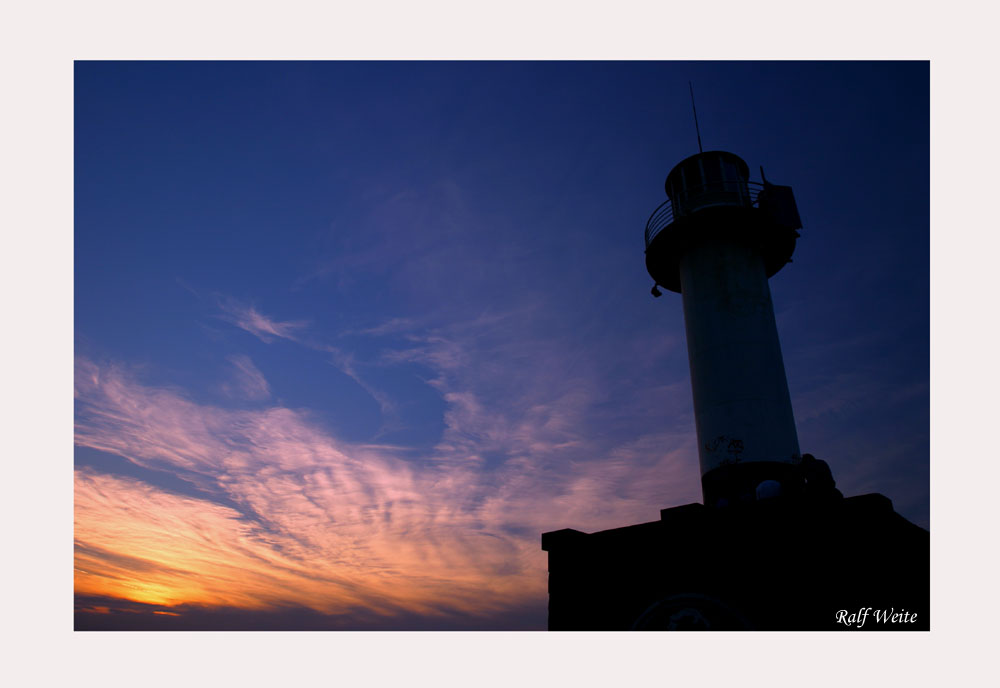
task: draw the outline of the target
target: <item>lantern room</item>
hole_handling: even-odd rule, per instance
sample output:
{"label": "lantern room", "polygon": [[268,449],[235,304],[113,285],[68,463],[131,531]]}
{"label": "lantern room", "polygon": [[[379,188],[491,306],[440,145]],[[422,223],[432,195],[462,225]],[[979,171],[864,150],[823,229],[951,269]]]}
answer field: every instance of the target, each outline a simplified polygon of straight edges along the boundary
{"label": "lantern room", "polygon": [[679,218],[704,208],[715,206],[752,206],[752,201],[748,185],[749,171],[747,163],[735,154],[724,151],[710,151],[697,154],[687,158],[676,165],[666,177],[665,190],[672,203],[674,218]]}

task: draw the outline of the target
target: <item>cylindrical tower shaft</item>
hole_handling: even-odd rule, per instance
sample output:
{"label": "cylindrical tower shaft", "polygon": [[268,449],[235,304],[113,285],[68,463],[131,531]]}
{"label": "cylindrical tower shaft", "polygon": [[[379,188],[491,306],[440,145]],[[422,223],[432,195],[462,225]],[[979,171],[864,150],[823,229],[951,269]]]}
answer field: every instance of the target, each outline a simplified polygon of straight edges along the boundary
{"label": "cylindrical tower shaft", "polygon": [[758,249],[743,243],[720,238],[697,243],[680,258],[679,271],[705,504],[712,504],[724,499],[730,502],[752,497],[756,484],[766,479],[781,479],[800,458],[798,442],[764,261]]}
{"label": "cylindrical tower shaft", "polygon": [[708,151],[687,158],[674,167],[665,180],[666,201],[650,216],[645,233],[647,270],[656,282],[651,293],[659,295],[658,285],[682,294],[704,500],[711,506],[754,500],[759,486],[763,495],[800,491],[802,484],[798,441],[768,283],[768,279],[790,261],[801,224],[790,187],[749,181],[748,165],[736,155],[723,151]]}

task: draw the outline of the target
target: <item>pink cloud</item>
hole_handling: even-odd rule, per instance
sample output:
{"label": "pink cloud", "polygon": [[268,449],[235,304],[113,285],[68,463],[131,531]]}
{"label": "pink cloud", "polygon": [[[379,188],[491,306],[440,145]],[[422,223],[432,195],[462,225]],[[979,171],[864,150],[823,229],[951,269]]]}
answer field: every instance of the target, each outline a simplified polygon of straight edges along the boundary
{"label": "pink cloud", "polygon": [[[686,468],[684,437],[661,433],[637,438],[622,446],[604,447],[587,432],[587,414],[595,399],[593,385],[582,381],[554,388],[546,376],[520,389],[522,402],[503,409],[485,403],[467,364],[473,356],[461,341],[444,336],[419,343],[429,349],[410,354],[434,362],[446,407],[444,436],[422,461],[409,461],[392,446],[350,444],[336,439],[301,412],[278,406],[255,410],[233,410],[194,403],[180,391],[145,386],[123,368],[77,360],[77,444],[116,454],[143,466],[177,473],[205,490],[205,499],[178,496],[142,482],[78,471],[76,504],[77,592],[165,605],[186,603],[264,608],[286,602],[333,614],[360,607],[382,613],[434,614],[449,610],[482,615],[525,603],[545,604],[546,559],[538,544],[541,532],[568,526],[593,531],[657,518],[657,508],[698,498],[684,484],[696,488],[696,469]],[[505,458],[498,465],[486,466],[490,452]]]}
{"label": "pink cloud", "polygon": [[221,318],[251,333],[266,342],[270,342],[275,337],[298,341],[300,331],[309,324],[304,321],[278,321],[268,317],[258,311],[252,306],[245,305],[234,299],[226,297],[219,299],[219,306],[222,312]]}
{"label": "pink cloud", "polygon": [[269,385],[266,379],[250,358],[245,355],[235,355],[227,358],[234,368],[233,381],[223,384],[223,391],[229,395],[238,398],[244,398],[254,400],[261,400],[268,399],[271,394]]}

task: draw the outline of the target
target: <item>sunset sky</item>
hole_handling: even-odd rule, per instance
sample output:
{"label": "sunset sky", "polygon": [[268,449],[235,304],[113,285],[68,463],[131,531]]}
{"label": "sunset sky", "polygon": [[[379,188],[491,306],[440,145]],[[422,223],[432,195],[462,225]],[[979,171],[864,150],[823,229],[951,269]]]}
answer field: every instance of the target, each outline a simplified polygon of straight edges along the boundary
{"label": "sunset sky", "polygon": [[664,200],[663,179],[674,163],[698,151],[687,84],[693,81],[704,148],[733,151],[775,183],[792,185],[804,226],[793,261],[770,281],[801,449],[827,460],[844,495],[881,492],[905,518],[929,529],[929,70],[927,62],[554,62],[219,62],[76,62],[74,83],[75,301],[75,604],[77,628],[444,629],[545,629],[546,559],[539,534],[566,527],[592,531],[658,519],[659,509],[702,500],[680,296],[652,299],[642,257],[646,217]]}

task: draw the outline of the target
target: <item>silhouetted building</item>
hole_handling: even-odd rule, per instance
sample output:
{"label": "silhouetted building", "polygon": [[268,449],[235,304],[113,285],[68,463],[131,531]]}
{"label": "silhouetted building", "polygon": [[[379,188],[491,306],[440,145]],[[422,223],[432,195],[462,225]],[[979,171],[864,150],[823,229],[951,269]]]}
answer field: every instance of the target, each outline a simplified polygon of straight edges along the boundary
{"label": "silhouetted building", "polygon": [[542,534],[542,548],[549,553],[549,630],[820,629],[851,628],[905,630],[929,628],[929,533],[896,514],[888,498],[875,494],[843,499],[825,462],[800,452],[767,279],[791,261],[801,223],[791,187],[750,180],[747,163],[732,153],[711,150],[683,159],[666,177],[667,200],[652,213],[645,230],[646,268],[655,281],[651,294],[661,296],[659,286],[682,295],[705,506],[693,504],[661,511],[661,520],[590,534],[568,529]]}
{"label": "silhouetted building", "polygon": [[[888,498],[871,494],[852,498],[817,501],[806,499],[774,499],[720,509],[694,504],[661,510],[661,520],[588,534],[569,529],[545,533],[541,543],[549,558],[549,630],[844,630],[858,628],[862,630],[929,630],[929,533],[895,513]],[[895,621],[876,618],[875,611],[897,614]]]}

